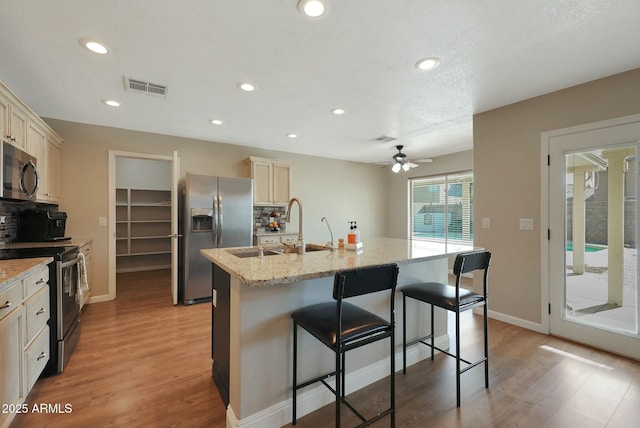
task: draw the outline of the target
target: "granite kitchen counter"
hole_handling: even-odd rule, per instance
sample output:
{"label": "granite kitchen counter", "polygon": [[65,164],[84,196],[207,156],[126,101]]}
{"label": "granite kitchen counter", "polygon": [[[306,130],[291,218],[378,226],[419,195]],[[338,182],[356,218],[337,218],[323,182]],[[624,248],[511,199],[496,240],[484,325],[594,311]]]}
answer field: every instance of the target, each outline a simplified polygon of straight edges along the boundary
{"label": "granite kitchen counter", "polygon": [[[460,252],[471,250],[471,246],[456,245],[388,238],[375,238],[365,241],[362,249],[358,252],[341,249],[334,251],[327,250],[308,252],[304,255],[291,254],[266,255],[262,257],[239,257],[233,254],[245,251],[256,251],[258,247],[211,249],[200,250],[203,256],[249,286],[269,286],[331,276],[340,270],[394,263],[403,264],[414,263],[452,256]],[[264,247],[265,251],[270,247]]]}
{"label": "granite kitchen counter", "polygon": [[15,259],[7,260],[0,260],[0,293],[17,281],[21,280],[28,277],[39,269],[45,266],[53,260],[51,257],[44,257],[40,258]]}

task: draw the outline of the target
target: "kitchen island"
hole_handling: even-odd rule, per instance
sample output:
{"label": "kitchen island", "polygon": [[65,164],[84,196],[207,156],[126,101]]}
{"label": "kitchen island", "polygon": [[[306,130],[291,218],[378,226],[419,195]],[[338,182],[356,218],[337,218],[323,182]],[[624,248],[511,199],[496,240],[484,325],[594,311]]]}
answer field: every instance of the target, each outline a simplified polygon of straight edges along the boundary
{"label": "kitchen island", "polygon": [[[265,249],[261,258],[257,247],[200,250],[202,255],[213,263],[213,278],[214,298],[212,335],[213,377],[227,407],[227,427],[281,426],[291,422],[292,346],[292,329],[291,312],[301,307],[332,299],[333,279],[336,272],[347,269],[397,263],[400,267],[398,289],[412,283],[430,281],[447,282],[449,257],[474,248],[467,246],[384,238],[366,240],[361,251],[329,250],[308,252],[304,254],[274,254]],[[380,342],[352,351],[347,356],[347,394],[389,375],[388,346]],[[299,375],[302,380],[331,370],[334,355],[317,341],[302,333],[299,338]],[[333,401],[334,397],[321,384],[301,390],[298,397],[298,411],[301,416]],[[428,312],[411,304],[408,331],[409,339],[421,335],[429,328]],[[355,297],[352,302],[384,317],[388,316],[385,298],[378,294]],[[396,360],[401,361],[402,356],[401,293],[396,293]],[[436,311],[436,345],[448,348],[445,311]],[[408,350],[408,364],[413,364],[428,356],[428,350],[414,347]]]}

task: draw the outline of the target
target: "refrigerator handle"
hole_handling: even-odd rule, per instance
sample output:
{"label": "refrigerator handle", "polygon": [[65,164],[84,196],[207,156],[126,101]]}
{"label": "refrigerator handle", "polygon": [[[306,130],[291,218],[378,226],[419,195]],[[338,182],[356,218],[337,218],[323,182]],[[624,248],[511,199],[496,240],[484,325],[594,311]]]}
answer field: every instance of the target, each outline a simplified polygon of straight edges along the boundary
{"label": "refrigerator handle", "polygon": [[212,239],[214,248],[217,248],[219,246],[218,243],[219,242],[218,237],[218,204],[217,195],[214,195],[213,198],[212,202],[213,206],[213,219],[212,235],[213,233]]}
{"label": "refrigerator handle", "polygon": [[218,231],[218,241],[217,246],[220,247],[222,246],[223,232],[223,204],[222,195],[218,196],[218,210],[219,214]]}

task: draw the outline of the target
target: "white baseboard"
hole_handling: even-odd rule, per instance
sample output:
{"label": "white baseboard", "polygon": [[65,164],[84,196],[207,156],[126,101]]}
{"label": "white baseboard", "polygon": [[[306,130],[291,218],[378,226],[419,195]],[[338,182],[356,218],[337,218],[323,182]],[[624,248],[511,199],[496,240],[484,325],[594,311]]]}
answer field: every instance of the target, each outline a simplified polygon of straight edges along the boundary
{"label": "white baseboard", "polygon": [[[545,334],[549,334],[545,330],[542,324],[536,323],[509,315],[489,310],[488,313],[488,317],[500,321],[520,327],[540,333]],[[474,309],[474,313],[482,314],[482,309]]]}
{"label": "white baseboard", "polygon": [[109,300],[109,295],[97,295],[95,296],[91,295],[89,299],[86,303],[90,304],[95,303],[105,302],[111,300],[110,298]]}
{"label": "white baseboard", "polygon": [[[292,403],[291,398],[271,406],[254,414],[241,419],[237,418],[230,405],[227,407],[226,418],[226,428],[251,428],[280,427],[290,423],[292,419]],[[350,373],[346,375],[347,395],[389,375],[389,359],[387,358]],[[298,393],[297,400],[297,412],[299,418],[333,402],[336,398],[322,383],[315,386],[310,386],[303,391]],[[407,365],[409,366],[430,357],[430,349],[425,346],[413,346],[407,349]],[[434,344],[442,349],[449,349],[449,335],[437,337]],[[402,350],[400,346],[400,352],[395,354],[396,375],[402,375]],[[327,382],[333,386],[333,381]]]}

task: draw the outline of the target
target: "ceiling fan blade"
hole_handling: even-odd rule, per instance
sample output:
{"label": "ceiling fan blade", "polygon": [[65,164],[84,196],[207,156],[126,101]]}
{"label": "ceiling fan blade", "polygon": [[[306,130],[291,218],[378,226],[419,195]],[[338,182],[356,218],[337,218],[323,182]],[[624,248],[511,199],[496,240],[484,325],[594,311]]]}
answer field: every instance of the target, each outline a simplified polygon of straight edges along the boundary
{"label": "ceiling fan blade", "polygon": [[411,162],[406,162],[406,163],[410,168],[414,168],[419,166],[418,165]]}
{"label": "ceiling fan blade", "polygon": [[433,162],[433,159],[429,158],[424,158],[420,159],[417,159],[413,162],[422,163],[429,163]]}

